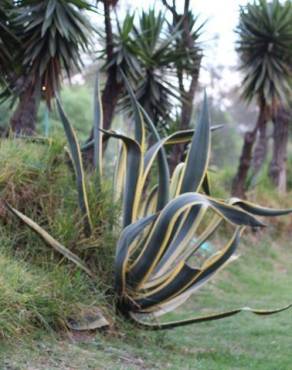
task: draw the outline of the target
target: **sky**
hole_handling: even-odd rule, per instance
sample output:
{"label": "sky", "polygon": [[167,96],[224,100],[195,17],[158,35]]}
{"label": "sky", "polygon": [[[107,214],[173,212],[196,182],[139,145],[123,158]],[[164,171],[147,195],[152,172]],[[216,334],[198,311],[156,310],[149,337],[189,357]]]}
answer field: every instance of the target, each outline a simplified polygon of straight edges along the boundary
{"label": "sky", "polygon": [[[245,0],[190,0],[192,10],[196,13],[201,14],[202,21],[206,19],[209,20],[205,26],[205,31],[202,37],[204,48],[204,55],[201,72],[200,79],[203,84],[208,84],[209,80],[208,65],[222,65],[226,67],[235,66],[237,59],[235,49],[234,51],[236,36],[234,30],[238,22],[239,9],[240,5],[245,5],[249,1]],[[153,5],[159,9],[161,8],[161,0],[119,0],[119,10],[122,11],[128,8],[139,10],[143,8],[146,9]],[[240,79],[239,74],[235,72],[233,78],[226,78],[227,84],[237,84]],[[177,4],[183,6],[183,0],[177,0]],[[226,69],[223,73],[230,74]]]}
{"label": "sky", "polygon": [[211,50],[209,54],[207,48],[205,52],[210,62],[214,61],[219,64],[232,65],[236,64],[236,54],[234,49],[236,37],[234,30],[238,22],[239,10],[240,5],[244,5],[249,1],[245,0],[225,0],[221,1],[211,0],[192,0],[191,5],[194,11],[197,10],[203,17],[208,19],[206,26],[206,36],[214,39],[214,35],[218,35],[218,41],[215,50]]}
{"label": "sky", "polygon": [[[247,4],[248,0],[191,0],[190,3],[191,7],[195,14],[197,13],[201,14],[201,20],[209,19],[205,27],[205,33],[201,40],[206,41],[206,45],[214,46],[215,41],[217,45],[215,49],[213,48],[211,56],[206,47],[206,58],[208,58],[211,63],[215,61],[223,64],[234,65],[236,61],[236,54],[234,50],[234,44],[236,37],[234,30],[238,21],[238,14],[239,6]],[[128,8],[140,10],[142,8],[147,9],[148,7],[153,5],[158,8],[161,8],[161,0],[120,0],[119,3],[120,10]],[[178,0],[177,3],[183,7],[184,0]],[[219,36],[217,42],[215,40],[215,36]]]}

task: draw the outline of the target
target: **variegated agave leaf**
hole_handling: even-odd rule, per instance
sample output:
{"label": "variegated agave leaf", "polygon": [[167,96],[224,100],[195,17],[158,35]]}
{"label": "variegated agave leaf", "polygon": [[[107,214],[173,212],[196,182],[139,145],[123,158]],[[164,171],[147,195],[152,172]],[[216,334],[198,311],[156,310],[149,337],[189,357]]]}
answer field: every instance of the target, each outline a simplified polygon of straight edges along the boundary
{"label": "variegated agave leaf", "polygon": [[89,208],[86,189],[85,176],[83,166],[82,157],[78,141],[77,136],[72,126],[63,109],[59,99],[57,99],[57,106],[58,110],[64,129],[68,141],[69,147],[69,156],[72,162],[73,167],[75,171],[76,182],[78,193],[78,197],[79,205],[82,215],[84,219],[84,231],[86,236],[90,236],[92,231],[92,223]]}

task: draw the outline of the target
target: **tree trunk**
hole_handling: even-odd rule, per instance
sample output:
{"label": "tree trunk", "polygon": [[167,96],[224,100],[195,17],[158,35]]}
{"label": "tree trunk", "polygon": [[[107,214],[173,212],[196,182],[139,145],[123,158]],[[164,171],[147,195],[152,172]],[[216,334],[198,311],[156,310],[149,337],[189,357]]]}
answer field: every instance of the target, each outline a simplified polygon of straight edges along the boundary
{"label": "tree trunk", "polygon": [[273,133],[273,156],[271,161],[270,166],[269,174],[271,179],[277,188],[279,193],[285,193],[287,189],[287,152],[289,129],[289,120],[291,119],[287,110],[283,107],[279,107],[273,118],[273,124],[274,128]]}
{"label": "tree trunk", "polygon": [[238,197],[245,198],[246,196],[245,194],[247,189],[246,186],[246,182],[249,170],[251,166],[253,150],[254,145],[259,127],[264,127],[266,120],[266,110],[264,106],[261,106],[259,115],[257,123],[255,127],[252,131],[247,132],[244,137],[244,142],[241,155],[240,157],[239,164],[236,176],[234,178],[232,185],[232,195]]}
{"label": "tree trunk", "polygon": [[[185,130],[189,128],[193,108],[193,104],[195,93],[197,87],[199,75],[200,66],[201,62],[201,57],[199,61],[194,61],[195,64],[191,71],[189,69],[188,74],[191,78],[191,81],[188,90],[185,89],[183,71],[182,69],[177,68],[177,76],[179,85],[180,95],[182,100],[181,117],[179,129],[181,130]],[[189,18],[188,15],[189,10],[190,2],[189,0],[184,0],[183,26],[183,40],[185,47],[191,50],[195,48],[194,41],[190,32]],[[170,163],[170,172],[172,173],[178,163],[184,160],[184,154],[186,146],[185,144],[180,144],[173,146],[170,156],[169,165]],[[172,7],[168,5],[169,4],[163,0],[163,4],[172,12],[173,18],[173,24],[175,28],[180,19],[175,6],[175,1]]]}
{"label": "tree trunk", "polygon": [[[116,105],[117,105],[118,99],[122,89],[122,84],[117,81],[117,70],[115,65],[114,65],[107,69],[107,79],[105,87],[102,95],[103,115],[103,126],[106,130],[110,129],[113,118]],[[113,46],[114,48],[113,40],[113,36],[111,19],[110,14],[110,6],[116,4],[116,2],[104,1],[104,21],[106,37],[106,45],[107,63],[111,63],[113,56]]]}
{"label": "tree trunk", "polygon": [[117,104],[123,85],[117,81],[116,76],[116,71],[114,67],[112,71],[111,67],[107,72],[108,76],[105,87],[102,94],[103,117],[103,128],[108,131],[111,127],[112,121],[114,116],[115,108]]}
{"label": "tree trunk", "polygon": [[[106,72],[107,76],[106,83],[102,95],[103,121],[103,128],[108,131],[111,127],[111,126],[114,115],[115,110],[123,85],[117,79],[117,70],[115,65],[110,66]],[[107,63],[111,62],[113,55],[113,36],[110,12],[111,11],[110,7],[116,5],[117,1],[104,1],[104,23],[106,38],[106,47]],[[93,165],[93,146],[89,146],[83,154],[85,163],[90,166]],[[93,128],[87,141],[88,142],[92,141],[93,137]],[[107,140],[103,140],[103,150],[106,150]]]}
{"label": "tree trunk", "polygon": [[29,89],[20,95],[18,105],[11,119],[10,124],[13,132],[17,135],[21,134],[26,135],[32,135],[35,133],[35,129],[37,109],[37,104],[36,99],[33,93],[32,89]]}
{"label": "tree trunk", "polygon": [[260,171],[265,160],[267,155],[268,144],[267,131],[267,121],[263,121],[260,127],[258,128],[259,136],[257,140],[254,152],[253,163],[253,171],[256,176]]}

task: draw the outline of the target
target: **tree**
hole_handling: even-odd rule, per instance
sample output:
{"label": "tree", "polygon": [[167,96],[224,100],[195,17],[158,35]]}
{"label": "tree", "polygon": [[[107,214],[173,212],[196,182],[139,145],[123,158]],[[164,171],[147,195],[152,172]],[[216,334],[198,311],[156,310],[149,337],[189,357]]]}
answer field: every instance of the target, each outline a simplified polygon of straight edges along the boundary
{"label": "tree", "polygon": [[[241,61],[241,69],[244,74],[242,89],[242,96],[245,101],[249,102],[255,98],[259,108],[258,120],[253,130],[249,131],[245,134],[243,147],[238,170],[233,182],[232,194],[243,197],[247,188],[246,181],[250,170],[252,159],[255,165],[255,171],[258,172],[267,152],[267,124],[268,120],[274,120],[274,127],[284,124],[279,113],[286,104],[292,92],[291,80],[292,50],[292,5],[290,1],[281,2],[277,0],[270,2],[266,0],[260,0],[240,8],[240,20],[237,28],[238,40],[237,48]],[[258,135],[258,141],[254,151],[254,146]],[[285,156],[280,155],[282,162]],[[278,117],[276,123],[274,117]]]}
{"label": "tree", "polygon": [[[189,129],[195,94],[198,83],[200,67],[203,54],[199,39],[205,22],[198,24],[198,16],[195,16],[189,8],[189,0],[184,0],[184,9],[183,14],[178,14],[176,2],[177,1],[173,0],[171,6],[168,0],[162,0],[162,2],[172,15],[172,23],[171,30],[179,27],[180,34],[176,41],[176,48],[179,53],[180,51],[180,57],[176,59],[175,68],[181,99],[181,109],[180,116],[178,120],[179,124],[179,129],[182,130]],[[170,160],[171,162],[171,171],[175,167],[176,163],[182,161],[185,149],[185,145],[176,145],[173,149]]]}
{"label": "tree", "polygon": [[[178,83],[174,81],[180,60],[189,60],[192,52],[181,44],[182,20],[181,16],[171,28],[163,12],[150,9],[141,13],[137,24],[134,23],[135,15],[127,14],[122,22],[116,17],[117,27],[114,28],[112,22],[113,8],[108,2],[103,1],[105,26],[103,35],[101,32],[104,47],[100,56],[103,62],[103,69],[106,73],[106,80],[102,95],[104,123],[104,129],[110,129],[115,108],[119,104],[121,108],[130,111],[132,107],[122,74],[126,77],[138,101],[159,129],[163,129],[174,116],[173,103],[185,99],[185,95],[181,98]],[[180,69],[182,73],[186,63],[181,62]],[[194,33],[194,23],[194,19],[191,23],[191,28]],[[89,139],[92,140],[92,131]],[[87,153],[88,158],[92,156]],[[195,80],[197,81],[197,74]]]}
{"label": "tree", "polygon": [[[104,14],[104,28],[105,32],[104,36],[105,44],[105,62],[108,68],[107,71],[107,76],[105,86],[102,94],[103,114],[103,124],[105,129],[110,129],[116,106],[122,90],[122,83],[118,77],[117,64],[113,62],[114,60],[115,46],[112,23],[111,16],[111,9],[115,7],[118,1],[113,1],[103,0]],[[92,133],[90,138],[92,140]]]}
{"label": "tree", "polygon": [[[170,34],[165,16],[161,11],[156,12],[155,10],[150,8],[139,15],[137,25],[134,24],[135,15],[127,14],[121,23],[117,16],[117,28],[112,31],[112,52],[109,59],[107,51],[108,39],[107,35],[103,36],[106,45],[101,57],[104,63],[104,67],[108,76],[112,75],[114,70],[116,79],[120,84],[120,89],[115,92],[119,94],[118,101],[121,107],[129,111],[132,107],[122,74],[126,77],[139,102],[157,126],[163,126],[171,114],[172,106],[172,102],[171,97],[177,99],[176,88],[171,82],[171,75],[173,71],[175,61],[179,58],[178,52],[174,47],[174,41],[178,35],[177,30]],[[110,123],[106,121],[105,126],[110,128]],[[106,82],[104,92],[106,89],[107,84]]]}
{"label": "tree", "polygon": [[11,120],[11,127],[16,134],[23,133],[30,135],[34,133],[36,114],[40,99],[45,99],[49,108],[52,99],[60,89],[64,71],[69,78],[71,73],[79,69],[82,64],[81,54],[88,50],[90,42],[90,33],[93,29],[82,11],[92,9],[86,1],[80,0],[68,0],[64,1],[58,0],[21,0],[16,2],[9,2],[8,20],[6,24],[10,34],[19,40],[19,48],[14,48],[11,44],[9,51],[14,61],[5,75],[5,81],[11,93],[18,98],[18,104]]}
{"label": "tree", "polygon": [[280,106],[275,113],[273,120],[273,152],[272,159],[270,164],[269,173],[270,177],[280,193],[285,193],[287,185],[287,151],[289,132],[289,123],[291,126],[292,118],[291,113],[292,109],[290,106],[290,110],[282,106]]}
{"label": "tree", "polygon": [[160,129],[166,126],[173,112],[173,102],[177,102],[179,98],[176,87],[172,80],[173,71],[176,60],[182,56],[180,52],[175,46],[175,42],[179,36],[179,32],[176,28],[172,33],[168,28],[166,18],[162,11],[157,12],[153,9],[149,9],[146,13],[144,10],[139,18],[138,28],[134,26],[134,37],[133,44],[135,53],[139,62],[142,73],[141,77],[137,81],[137,85],[135,88],[136,97],[138,101],[148,114],[156,126]]}

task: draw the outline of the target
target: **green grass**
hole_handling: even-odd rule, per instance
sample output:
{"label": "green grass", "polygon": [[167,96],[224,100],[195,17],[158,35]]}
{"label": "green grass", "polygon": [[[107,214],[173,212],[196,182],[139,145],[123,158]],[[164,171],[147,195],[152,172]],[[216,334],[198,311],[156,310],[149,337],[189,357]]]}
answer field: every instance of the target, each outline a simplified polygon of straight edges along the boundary
{"label": "green grass", "polygon": [[[117,219],[117,207],[112,203],[109,190],[105,189],[98,196],[91,181],[88,191],[95,228],[92,238],[85,238],[82,229],[82,221],[77,204],[77,194],[73,176],[68,167],[64,163],[63,141],[55,141],[51,144],[35,144],[17,140],[2,140],[0,144],[0,260],[0,337],[10,340],[42,328],[64,328],[65,319],[80,312],[87,307],[105,305],[105,292],[112,283],[113,256],[116,237],[112,229]],[[100,277],[97,281],[90,281],[74,266],[41,242],[39,238],[7,212],[1,200],[5,200],[38,222],[58,240],[83,258]]]}
{"label": "green grass", "polygon": [[[89,262],[98,274],[98,281],[92,282],[71,264],[58,256],[28,230],[17,222],[0,206],[0,370],[109,369],[202,369],[212,370],[241,369],[291,370],[291,348],[292,310],[271,317],[258,317],[245,312],[231,318],[163,332],[152,332],[140,330],[116,317],[112,309],[112,300],[107,291],[112,283],[114,250],[116,238],[113,227],[118,219],[117,207],[111,201],[110,190],[106,191],[96,199],[93,182],[88,190],[91,204],[97,205],[91,209],[96,228],[92,238],[86,239],[82,233],[73,177],[64,162],[63,141],[48,145],[27,144],[19,140],[3,140],[0,146],[0,195],[42,224],[54,236]],[[213,281],[197,293],[179,310],[168,315],[172,320],[245,306],[260,308],[277,308],[292,302],[292,267],[291,216],[269,221],[270,227],[262,232],[255,234],[251,232],[246,236],[239,250],[240,257],[217,275]],[[72,333],[65,328],[64,321],[70,316],[80,314],[85,307],[101,307],[112,324],[111,330],[100,333]],[[287,197],[279,197],[269,188],[262,186],[258,191],[251,194],[260,204],[275,206],[287,206]],[[225,197],[227,192],[226,171],[213,176],[217,195]]]}
{"label": "green grass", "polygon": [[[0,305],[0,338],[10,341],[27,335],[39,328],[48,330],[57,329],[64,329],[66,318],[77,314],[83,307],[95,305],[101,305],[103,299],[97,286],[87,279],[87,277],[78,272],[71,272],[67,269],[57,265],[38,268],[21,260],[11,256],[5,255],[2,251],[0,254],[0,294],[1,298]],[[90,292],[95,292],[95,295]]]}
{"label": "green grass", "polygon": [[[206,369],[215,370],[238,369],[287,370],[291,369],[291,346],[292,312],[287,311],[277,315],[268,317],[257,317],[245,312],[232,318],[159,333],[149,332],[136,329],[128,325],[118,325],[119,330],[105,334],[85,334],[81,336],[63,333],[49,336],[43,332],[38,331],[28,340],[20,340],[15,351],[15,345],[5,346],[0,353],[0,357],[7,368],[20,369],[145,369]],[[198,293],[177,313],[171,314],[172,318],[183,317],[249,305],[253,307],[279,307],[291,302],[292,277],[291,273],[292,251],[288,244],[281,246],[264,235],[250,235],[242,245],[240,253],[243,255],[215,278],[212,283]]]}

